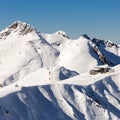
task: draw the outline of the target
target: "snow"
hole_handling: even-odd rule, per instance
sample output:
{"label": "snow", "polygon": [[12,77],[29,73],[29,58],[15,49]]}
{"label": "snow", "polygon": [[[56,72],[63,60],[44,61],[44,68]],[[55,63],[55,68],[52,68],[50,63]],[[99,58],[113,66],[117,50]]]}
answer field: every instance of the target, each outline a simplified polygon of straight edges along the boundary
{"label": "snow", "polygon": [[[82,73],[90,69],[92,67],[90,66],[97,65],[97,62],[90,54],[88,42],[89,42],[88,40],[84,38],[81,38],[75,41],[72,41],[66,45],[66,49],[65,47],[61,52],[59,60],[60,58],[60,64],[61,66],[65,66],[66,68],[74,70],[80,73]],[[92,64],[89,64],[90,62]],[[84,68],[83,66],[84,64]],[[88,62],[89,60],[89,63]]]}
{"label": "snow", "polygon": [[45,68],[47,69],[42,68],[44,69],[37,70],[37,71],[32,73],[28,75],[23,79],[22,79],[17,82],[18,86],[20,85],[20,86],[24,87],[28,86],[32,86],[43,85],[52,84],[50,73],[49,69]]}
{"label": "snow", "polygon": [[19,87],[15,87],[15,85],[12,85],[8,86],[3,87],[5,88],[0,88],[0,97],[6,96],[11,93],[13,93],[17,91],[20,91],[22,89]]}
{"label": "snow", "polygon": [[[25,23],[18,21],[11,25],[1,32],[0,37],[0,103],[0,120],[37,120],[41,119],[46,120],[62,120],[60,119],[69,120],[101,120],[120,119],[120,104],[119,106],[120,98],[120,73],[119,71],[120,67],[119,62],[120,64],[120,47],[108,42],[115,46],[109,47],[108,43],[103,45],[104,42],[100,43],[98,40],[98,45],[93,41],[84,36],[81,37],[76,40],[71,40],[64,31],[60,30],[52,34],[47,34],[38,32],[35,28]],[[105,73],[104,74],[100,73],[96,75],[90,75],[88,71],[94,68],[94,67],[101,68],[111,67],[114,71]],[[104,54],[108,61],[112,63],[112,66],[107,65],[103,65],[99,58],[99,55],[93,48],[95,45],[100,54]]]}

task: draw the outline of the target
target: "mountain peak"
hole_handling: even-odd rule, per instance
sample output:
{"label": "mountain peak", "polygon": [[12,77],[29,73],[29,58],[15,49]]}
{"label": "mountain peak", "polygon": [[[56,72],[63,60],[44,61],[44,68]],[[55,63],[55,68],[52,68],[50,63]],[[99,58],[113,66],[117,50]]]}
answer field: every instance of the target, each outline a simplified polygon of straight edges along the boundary
{"label": "mountain peak", "polygon": [[19,21],[15,21],[17,22],[14,22],[9,26],[5,28],[5,29],[0,32],[0,39],[7,39],[5,38],[13,32],[17,33],[19,35],[26,35],[26,34],[31,32],[36,29],[33,28],[33,27],[28,24],[24,22]]}
{"label": "mountain peak", "polygon": [[28,33],[33,31],[34,29],[32,26],[24,22],[18,21],[17,21],[13,23],[9,26],[7,27],[12,30],[13,30],[17,29],[15,30],[18,31],[20,35],[21,34],[24,35]]}
{"label": "mountain peak", "polygon": [[25,24],[27,24],[27,23],[19,21],[17,21],[13,22],[10,26],[7,27],[10,28],[16,29],[16,28],[21,26]]}
{"label": "mountain peak", "polygon": [[69,38],[67,34],[67,33],[62,30],[58,30],[56,33],[56,34],[61,35],[64,37]]}

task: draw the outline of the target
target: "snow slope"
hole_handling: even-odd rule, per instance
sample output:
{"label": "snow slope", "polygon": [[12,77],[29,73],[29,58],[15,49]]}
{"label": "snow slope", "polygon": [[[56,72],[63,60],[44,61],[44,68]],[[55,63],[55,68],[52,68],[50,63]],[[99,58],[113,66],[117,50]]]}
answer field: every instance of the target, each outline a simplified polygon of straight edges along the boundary
{"label": "snow slope", "polygon": [[[3,84],[4,80],[9,81],[7,82],[14,80],[14,81],[18,79],[23,77],[29,73],[35,71],[40,68],[43,67],[50,66],[54,66],[56,61],[57,56],[59,55],[59,51],[58,51],[55,49],[46,41],[34,30],[29,33],[26,35],[20,35],[23,33],[19,33],[20,29],[18,24],[18,31],[16,31],[16,29],[11,31],[11,33],[7,36],[5,40],[1,39],[0,42],[0,66],[1,70],[0,79]],[[21,25],[22,24],[24,25],[25,23],[17,23]]]}
{"label": "snow slope", "polygon": [[[0,34],[0,100],[0,120],[108,120],[112,119],[115,120],[120,119],[120,77],[120,71],[119,73],[120,65],[120,47],[112,42],[110,41],[106,41],[94,38],[95,39],[90,39],[87,35],[83,35],[76,40],[71,40],[65,32],[60,30],[55,33],[51,34],[47,34],[38,32],[35,28],[23,22],[17,21],[12,24],[3,30]],[[108,64],[115,71],[102,74],[100,73],[96,75],[90,75],[89,72],[94,66]]]}

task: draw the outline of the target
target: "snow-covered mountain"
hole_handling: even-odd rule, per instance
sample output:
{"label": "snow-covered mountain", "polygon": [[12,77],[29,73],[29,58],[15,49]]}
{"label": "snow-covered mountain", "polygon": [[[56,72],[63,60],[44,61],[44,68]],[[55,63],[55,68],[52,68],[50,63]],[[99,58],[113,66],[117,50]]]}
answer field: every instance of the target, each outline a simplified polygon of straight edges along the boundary
{"label": "snow-covered mountain", "polygon": [[[12,24],[0,32],[0,88],[0,120],[108,120],[113,119],[115,120],[120,119],[120,71],[119,73],[120,65],[120,47],[111,41],[107,41],[95,38],[91,39],[85,34],[76,40],[72,40],[64,31],[60,30],[52,34],[47,34],[39,32],[38,30],[26,23],[18,21]],[[89,71],[93,69],[96,66],[108,66],[112,68],[112,72],[99,73],[94,75],[90,75]]]}

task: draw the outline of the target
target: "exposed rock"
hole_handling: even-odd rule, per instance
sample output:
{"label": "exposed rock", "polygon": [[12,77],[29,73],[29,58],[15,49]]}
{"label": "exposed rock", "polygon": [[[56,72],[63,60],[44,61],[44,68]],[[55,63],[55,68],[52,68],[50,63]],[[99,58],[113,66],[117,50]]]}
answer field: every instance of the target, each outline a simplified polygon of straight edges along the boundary
{"label": "exposed rock", "polygon": [[109,67],[104,68],[106,67],[96,67],[98,68],[94,68],[88,72],[92,75],[95,75],[99,73],[103,73],[101,74],[109,72],[114,72],[114,70]]}
{"label": "exposed rock", "polygon": [[83,34],[82,37],[83,37],[90,40],[90,38],[87,34]]}
{"label": "exposed rock", "polygon": [[91,45],[95,52],[98,56],[100,60],[103,64],[108,64],[108,62],[104,55],[102,54],[98,47],[98,46],[93,43]]}
{"label": "exposed rock", "polygon": [[34,30],[36,30],[28,24],[27,24],[23,22],[17,21],[15,22],[9,26],[4,30],[1,32],[0,33],[0,39],[6,39],[7,36],[13,32],[15,32],[19,35],[25,35],[33,31]]}
{"label": "exposed rock", "polygon": [[16,29],[18,26],[18,22],[16,22],[14,23],[7,28],[11,28]]}
{"label": "exposed rock", "polygon": [[61,36],[65,37],[69,39],[68,35],[66,34],[67,33],[61,30],[60,30],[56,32],[58,33],[56,34],[63,35]]}
{"label": "exposed rock", "polygon": [[100,46],[101,45],[109,47],[114,47],[112,46],[119,47],[114,43],[110,41],[106,40],[105,40],[94,38],[93,37],[92,42],[93,42],[97,45]]}

